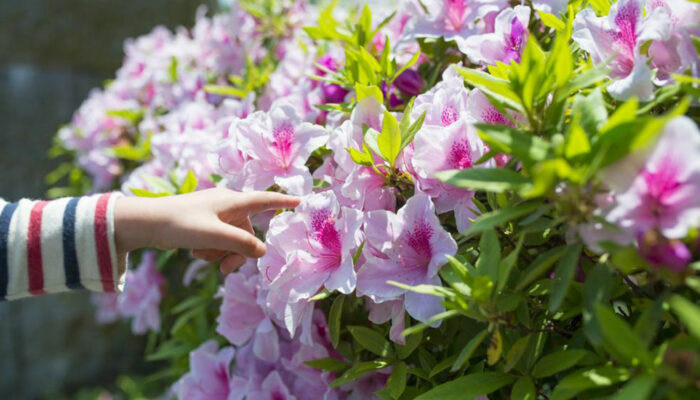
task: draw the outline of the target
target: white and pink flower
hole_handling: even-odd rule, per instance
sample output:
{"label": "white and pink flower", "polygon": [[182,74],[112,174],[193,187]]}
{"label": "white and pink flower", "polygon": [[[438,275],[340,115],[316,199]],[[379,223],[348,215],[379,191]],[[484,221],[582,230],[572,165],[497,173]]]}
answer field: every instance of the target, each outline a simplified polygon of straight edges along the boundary
{"label": "white and pink flower", "polygon": [[396,214],[386,211],[374,211],[367,213],[365,228],[366,242],[363,252],[366,260],[358,272],[357,283],[357,295],[366,296],[378,303],[404,298],[406,311],[417,320],[424,321],[443,310],[439,298],[409,291],[387,283],[393,281],[412,286],[423,284],[441,285],[438,270],[446,261],[446,255],[454,255],[458,249],[456,243],[449,233],[442,227],[435,213],[435,208],[427,195],[415,194]]}
{"label": "white and pink flower", "polygon": [[242,172],[245,180],[243,184],[243,190],[264,190],[275,184],[290,194],[301,195],[310,193],[312,184],[312,177],[305,164],[312,152],[326,143],[328,135],[324,128],[302,121],[294,108],[286,103],[275,103],[269,112],[257,111],[246,119],[238,121],[235,134],[241,151],[249,158]]}
{"label": "white and pink flower", "polygon": [[611,65],[613,82],[608,85],[607,90],[614,98],[625,99],[634,96],[643,101],[652,99],[654,90],[652,81],[653,73],[648,64],[648,59],[641,51],[642,45],[652,40],[664,41],[669,38],[671,31],[671,21],[667,10],[663,7],[656,7],[644,16],[644,0],[620,0],[611,6],[609,16],[597,17],[591,8],[583,10],[575,16],[573,38],[583,50],[589,53],[594,63],[598,64],[603,63],[612,57]]}

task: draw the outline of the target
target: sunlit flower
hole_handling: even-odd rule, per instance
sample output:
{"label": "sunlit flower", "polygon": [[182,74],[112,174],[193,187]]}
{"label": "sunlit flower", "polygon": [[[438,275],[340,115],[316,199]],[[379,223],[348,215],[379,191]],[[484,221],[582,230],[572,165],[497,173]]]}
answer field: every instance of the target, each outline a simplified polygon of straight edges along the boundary
{"label": "sunlit flower", "polygon": [[387,280],[413,286],[423,284],[441,285],[438,270],[446,261],[445,255],[454,255],[458,247],[449,233],[444,230],[435,214],[435,208],[427,195],[417,194],[408,200],[405,206],[400,209],[397,214],[386,211],[373,211],[366,214],[365,232],[367,240],[364,248],[365,262],[358,272],[357,293],[379,303],[398,299],[405,295],[405,308],[410,315],[420,321],[425,321],[443,310],[439,298],[410,291],[388,284]]}
{"label": "sunlit flower", "polygon": [[525,6],[517,6],[501,11],[496,18],[493,32],[470,36],[457,42],[461,51],[467,55],[473,63],[477,63],[495,65],[498,61],[506,63],[519,62],[521,53],[527,41],[530,12],[530,8]]}

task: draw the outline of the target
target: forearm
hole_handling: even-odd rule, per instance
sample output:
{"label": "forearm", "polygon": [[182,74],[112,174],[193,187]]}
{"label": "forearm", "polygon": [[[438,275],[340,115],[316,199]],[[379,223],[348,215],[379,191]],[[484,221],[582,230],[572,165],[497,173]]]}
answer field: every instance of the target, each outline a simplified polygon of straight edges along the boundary
{"label": "forearm", "polygon": [[112,215],[117,194],[106,194],[81,198],[66,198],[48,202],[24,200],[16,203],[3,203],[0,212],[0,296],[10,299],[82,288],[98,291],[112,292],[120,290],[125,261],[116,256]]}

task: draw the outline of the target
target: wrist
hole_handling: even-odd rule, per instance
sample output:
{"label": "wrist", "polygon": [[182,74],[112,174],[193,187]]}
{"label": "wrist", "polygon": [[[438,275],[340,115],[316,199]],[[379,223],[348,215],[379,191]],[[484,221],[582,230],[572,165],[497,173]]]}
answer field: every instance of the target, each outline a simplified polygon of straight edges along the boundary
{"label": "wrist", "polygon": [[140,248],[153,246],[154,233],[158,226],[157,199],[144,198],[138,197],[122,197],[116,200],[114,212],[115,236],[115,243],[118,253],[123,254]]}

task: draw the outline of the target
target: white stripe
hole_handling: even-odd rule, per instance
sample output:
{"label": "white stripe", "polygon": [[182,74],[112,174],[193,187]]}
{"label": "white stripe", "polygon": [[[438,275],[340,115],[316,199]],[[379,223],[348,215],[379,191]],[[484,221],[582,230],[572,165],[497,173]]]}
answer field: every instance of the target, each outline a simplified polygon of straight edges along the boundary
{"label": "white stripe", "polygon": [[28,289],[27,254],[27,240],[29,223],[31,214],[34,204],[32,200],[23,199],[19,203],[10,223],[8,239],[8,272],[9,278],[8,282],[7,299],[12,300],[30,295]]}
{"label": "white stripe", "polygon": [[68,291],[69,289],[66,285],[63,254],[63,215],[67,204],[70,199],[66,198],[49,202],[43,210],[41,226],[41,243],[42,261],[44,281],[44,287],[47,293],[54,293]]}
{"label": "white stripe", "polygon": [[75,243],[81,279],[81,282],[85,288],[94,291],[103,291],[97,258],[94,227],[94,218],[97,201],[99,196],[82,197],[79,201],[76,212],[75,235]]}
{"label": "white stripe", "polygon": [[115,285],[115,290],[119,293],[123,292],[125,280],[126,265],[128,256],[117,254],[115,239],[115,231],[114,210],[116,202],[123,195],[119,192],[111,194],[106,211],[107,229],[108,240],[112,264],[113,274]]}

